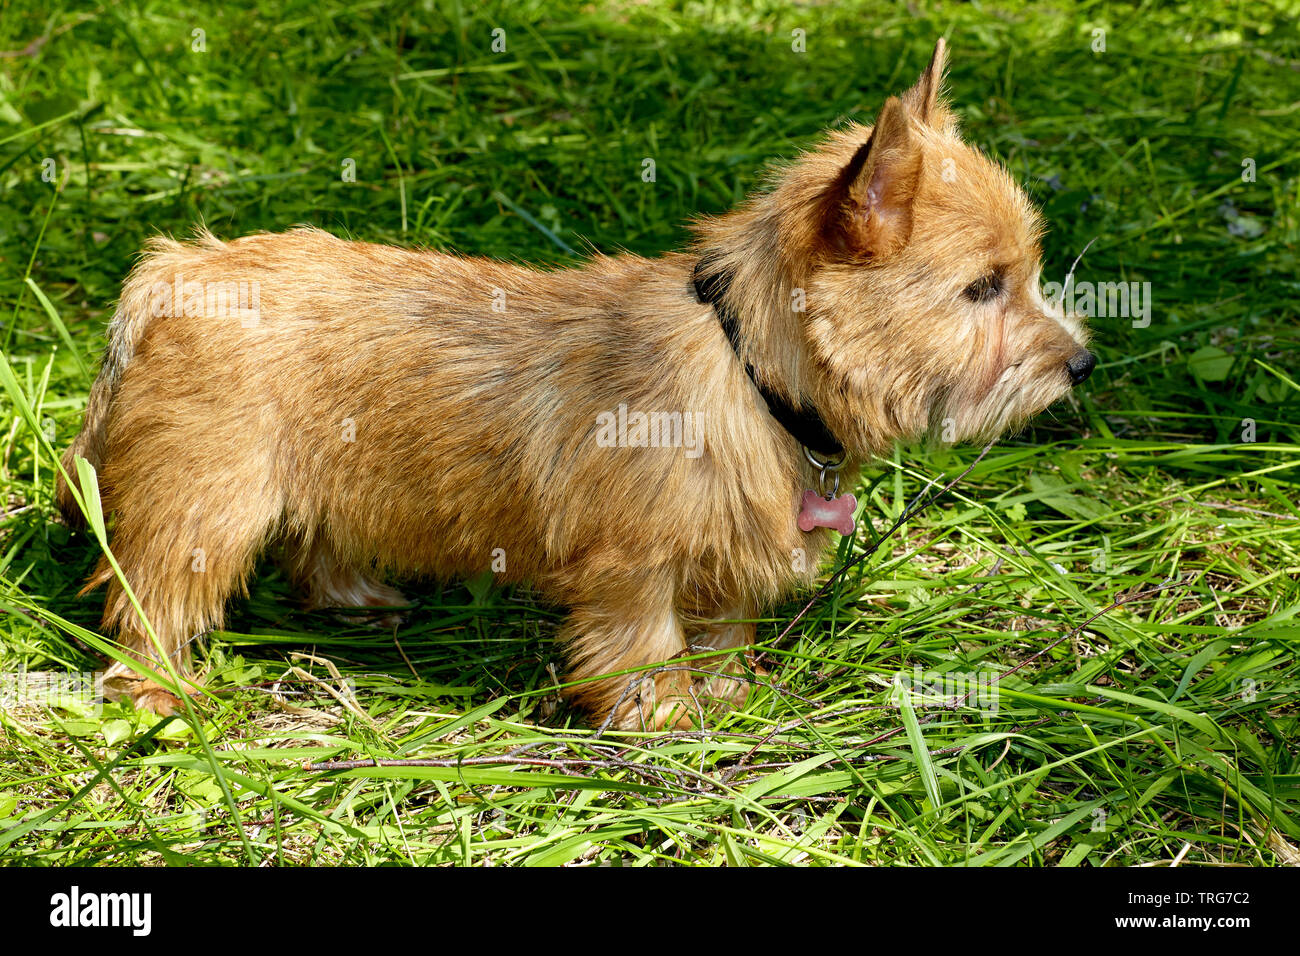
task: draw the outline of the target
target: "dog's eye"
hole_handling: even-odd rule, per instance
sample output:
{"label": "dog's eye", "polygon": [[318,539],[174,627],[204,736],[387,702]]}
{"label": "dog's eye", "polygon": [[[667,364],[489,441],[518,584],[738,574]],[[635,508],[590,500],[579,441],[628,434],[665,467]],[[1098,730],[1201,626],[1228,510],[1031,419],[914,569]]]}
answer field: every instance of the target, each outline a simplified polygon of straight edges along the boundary
{"label": "dog's eye", "polygon": [[980,303],[988,301],[999,295],[1003,288],[1003,281],[1000,272],[994,271],[970,284],[964,291],[963,295],[973,302]]}

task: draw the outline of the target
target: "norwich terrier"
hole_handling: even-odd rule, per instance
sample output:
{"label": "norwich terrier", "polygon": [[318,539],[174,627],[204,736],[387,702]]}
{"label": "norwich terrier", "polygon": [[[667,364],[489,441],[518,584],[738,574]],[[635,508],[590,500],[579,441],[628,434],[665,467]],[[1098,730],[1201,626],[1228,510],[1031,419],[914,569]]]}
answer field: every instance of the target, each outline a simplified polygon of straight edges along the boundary
{"label": "norwich terrier", "polygon": [[[745,655],[760,609],[816,576],[816,559],[834,531],[853,531],[852,487],[860,463],[903,439],[986,440],[1027,420],[1085,379],[1095,365],[1080,324],[1040,295],[1040,217],[1006,171],[960,139],[957,122],[940,96],[946,50],[941,40],[917,85],[883,105],[874,127],[838,128],[734,212],[698,222],[695,248],[657,258],[595,256],[581,267],[558,271],[347,241],[307,228],[222,242],[205,232],[189,244],[158,237],[125,283],[81,432],[62,460],[74,477],[76,455],[96,466],[105,513],[115,515],[110,547],[166,654],[187,678],[191,640],[217,627],[266,546],[278,542],[311,607],[391,607],[407,602],[380,579],[401,576],[470,577],[491,568],[501,581],[526,580],[570,613],[565,627],[571,697],[597,719],[621,728],[689,726],[711,701],[742,702],[751,679]],[[103,621],[134,657],[158,669],[157,651],[105,558],[86,586],[109,585]],[[178,703],[164,688],[116,662],[108,685],[163,713]],[[59,487],[60,506],[71,520],[81,516],[69,488]],[[674,666],[673,658],[709,651],[731,653]]]}

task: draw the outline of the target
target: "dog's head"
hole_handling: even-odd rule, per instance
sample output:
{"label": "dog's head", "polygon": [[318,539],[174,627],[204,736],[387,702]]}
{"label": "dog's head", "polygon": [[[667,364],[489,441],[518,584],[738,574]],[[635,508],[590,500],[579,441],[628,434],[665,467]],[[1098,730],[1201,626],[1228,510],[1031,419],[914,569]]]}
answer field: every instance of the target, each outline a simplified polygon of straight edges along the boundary
{"label": "dog's head", "polygon": [[1095,363],[1080,322],[1045,301],[1039,288],[1041,218],[1006,170],[961,140],[956,121],[941,96],[946,50],[942,39],[915,87],[886,101],[873,127],[854,126],[831,133],[825,142],[782,171],[773,189],[718,226],[754,241],[747,254],[783,277],[783,290],[764,307],[792,312],[787,321],[762,323],[749,342],[758,369],[769,367],[774,385],[785,383],[792,400],[812,400],[844,444],[856,453],[881,452],[894,440],[933,435],[947,442],[990,438],[1036,414],[1088,377]]}

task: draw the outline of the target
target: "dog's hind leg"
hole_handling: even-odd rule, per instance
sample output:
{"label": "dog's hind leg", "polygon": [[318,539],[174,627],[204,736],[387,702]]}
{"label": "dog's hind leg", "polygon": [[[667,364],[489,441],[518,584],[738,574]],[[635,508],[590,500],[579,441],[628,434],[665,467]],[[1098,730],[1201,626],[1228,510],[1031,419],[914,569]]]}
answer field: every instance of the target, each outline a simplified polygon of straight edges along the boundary
{"label": "dog's hind leg", "polygon": [[[157,638],[156,646],[105,558],[88,585],[109,584],[103,621],[106,631],[114,631],[129,654],[165,675],[160,655],[166,655],[182,678],[190,678],[191,641],[222,625],[226,601],[235,593],[246,593],[246,581],[263,546],[281,518],[282,505],[279,497],[263,485],[261,494],[246,492],[247,486],[218,465],[196,467],[195,449],[153,448],[148,440],[133,445],[131,453],[145,456],[155,467],[132,467],[129,482],[112,481],[116,471],[111,455],[106,467],[116,520],[109,546]],[[118,661],[105,673],[105,690],[112,696],[130,696],[136,705],[163,714],[174,713],[180,703],[172,693]],[[185,488],[185,499],[176,498],[176,488]]]}

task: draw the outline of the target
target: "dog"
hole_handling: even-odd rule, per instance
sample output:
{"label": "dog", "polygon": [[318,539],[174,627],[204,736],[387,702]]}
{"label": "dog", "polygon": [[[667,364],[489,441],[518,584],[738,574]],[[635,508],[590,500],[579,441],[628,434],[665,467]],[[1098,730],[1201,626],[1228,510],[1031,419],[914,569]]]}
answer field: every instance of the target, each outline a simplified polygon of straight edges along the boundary
{"label": "dog", "polygon": [[[598,720],[625,729],[693,726],[709,706],[744,702],[757,614],[816,575],[818,556],[836,533],[852,531],[852,487],[862,463],[904,439],[987,440],[1021,425],[1088,377],[1095,364],[1084,327],[1039,292],[1041,218],[1007,171],[964,142],[941,91],[947,51],[942,40],[915,86],[884,103],[873,126],[845,125],[777,172],[771,184],[730,213],[696,221],[694,246],[656,258],[594,255],[578,268],[555,270],[349,241],[310,227],[223,242],[204,231],[188,243],[156,237],[125,282],[81,431],[62,459],[71,476],[79,456],[95,467],[105,513],[114,515],[110,548],[157,637],[157,647],[105,557],[85,586],[109,585],[102,623],[145,668],[113,664],[107,686],[162,714],[179,700],[147,675],[164,653],[189,681],[191,640],[221,625],[227,600],[242,592],[261,552],[276,543],[310,607],[395,608],[408,603],[386,580],[421,575],[453,580],[492,569],[501,581],[528,581],[569,613],[561,633],[570,665],[567,693]],[[58,503],[70,521],[82,517],[74,492],[60,479]]]}

